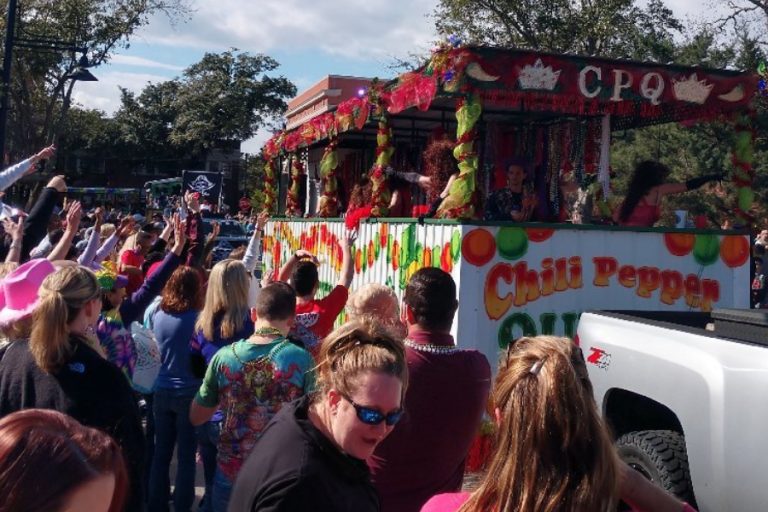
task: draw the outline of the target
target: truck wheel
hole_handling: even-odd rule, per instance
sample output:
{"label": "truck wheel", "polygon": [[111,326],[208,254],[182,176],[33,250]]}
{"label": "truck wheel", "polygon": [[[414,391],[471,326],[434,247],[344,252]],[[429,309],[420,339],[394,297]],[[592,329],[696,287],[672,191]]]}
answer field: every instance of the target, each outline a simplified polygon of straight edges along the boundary
{"label": "truck wheel", "polygon": [[695,507],[695,500],[690,475],[684,436],[677,432],[666,430],[648,430],[628,433],[620,437],[616,443],[619,455],[621,459],[648,479]]}

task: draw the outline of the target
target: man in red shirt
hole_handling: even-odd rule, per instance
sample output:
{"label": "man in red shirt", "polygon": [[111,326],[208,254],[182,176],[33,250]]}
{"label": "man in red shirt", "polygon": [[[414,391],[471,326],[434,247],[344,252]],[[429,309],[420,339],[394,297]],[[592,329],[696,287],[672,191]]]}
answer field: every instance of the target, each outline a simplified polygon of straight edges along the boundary
{"label": "man in red shirt", "polygon": [[288,281],[296,291],[297,301],[295,323],[289,336],[302,342],[307,350],[316,357],[319,351],[321,340],[331,332],[336,319],[346,305],[354,270],[351,254],[351,246],[355,238],[354,233],[350,232],[342,241],[342,260],[341,277],[336,285],[327,296],[321,299],[315,298],[320,285],[317,259],[308,251],[298,250],[281,269],[278,277],[279,281]]}
{"label": "man in red shirt", "polygon": [[485,356],[476,350],[464,350],[457,347],[450,332],[458,304],[455,283],[449,274],[437,268],[423,268],[413,275],[405,290],[405,311],[409,332],[405,340],[409,379],[404,404],[406,413],[391,434],[380,443],[368,463],[374,484],[380,496],[381,512],[419,512],[423,504],[436,494],[459,491],[462,486],[465,461],[473,439],[477,435],[490,390],[491,378],[490,366]]}

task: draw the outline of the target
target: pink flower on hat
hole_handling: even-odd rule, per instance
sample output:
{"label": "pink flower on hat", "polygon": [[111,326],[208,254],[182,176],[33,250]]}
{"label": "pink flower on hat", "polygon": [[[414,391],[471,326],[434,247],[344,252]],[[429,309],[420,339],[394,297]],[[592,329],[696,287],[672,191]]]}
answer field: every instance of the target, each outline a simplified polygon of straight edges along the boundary
{"label": "pink flower on hat", "polygon": [[0,282],[0,304],[3,308],[0,312],[0,327],[5,327],[32,314],[38,303],[38,291],[44,279],[56,270],[51,262],[46,259],[34,259],[25,263],[9,274]]}

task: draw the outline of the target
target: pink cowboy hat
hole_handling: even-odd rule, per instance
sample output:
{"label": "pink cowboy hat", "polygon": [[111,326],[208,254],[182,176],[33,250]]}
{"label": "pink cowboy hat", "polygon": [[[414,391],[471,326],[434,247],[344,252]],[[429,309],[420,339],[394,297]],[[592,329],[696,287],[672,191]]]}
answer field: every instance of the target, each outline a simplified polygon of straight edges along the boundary
{"label": "pink cowboy hat", "polygon": [[33,259],[20,266],[0,281],[0,327],[4,327],[29,315],[33,312],[38,302],[38,291],[44,279],[55,271],[54,266],[46,259]]}

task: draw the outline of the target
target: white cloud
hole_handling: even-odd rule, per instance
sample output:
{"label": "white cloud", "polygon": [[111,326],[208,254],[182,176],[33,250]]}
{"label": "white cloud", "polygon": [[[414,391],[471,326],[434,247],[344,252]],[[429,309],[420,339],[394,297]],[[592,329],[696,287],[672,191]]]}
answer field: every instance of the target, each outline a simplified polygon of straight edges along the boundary
{"label": "white cloud", "polygon": [[131,73],[114,71],[100,72],[95,69],[94,72],[100,81],[94,82],[78,82],[75,86],[73,94],[73,101],[85,108],[101,109],[111,116],[120,106],[120,86],[138,93],[149,83],[158,83],[169,79],[166,77],[157,75],[141,73]]}
{"label": "white cloud", "polygon": [[307,0],[262,0],[253,3],[242,0],[200,0],[190,21],[173,27],[164,16],[155,17],[138,37],[148,43],[211,50],[219,50],[233,47],[252,52],[269,52],[275,48],[298,50],[314,49],[342,57],[358,59],[385,59],[395,55],[402,56],[413,50],[427,48],[435,38],[434,24],[427,16],[435,7],[435,0],[332,0],[323,2]]}
{"label": "white cloud", "polygon": [[174,71],[180,71],[185,68],[182,66],[172,64],[168,64],[140,57],[134,56],[116,54],[109,60],[113,64],[128,66],[164,69]]}
{"label": "white cloud", "polygon": [[262,148],[267,141],[272,135],[268,130],[264,129],[259,130],[255,136],[245,141],[241,145],[241,152],[245,153],[254,154],[259,154]]}

